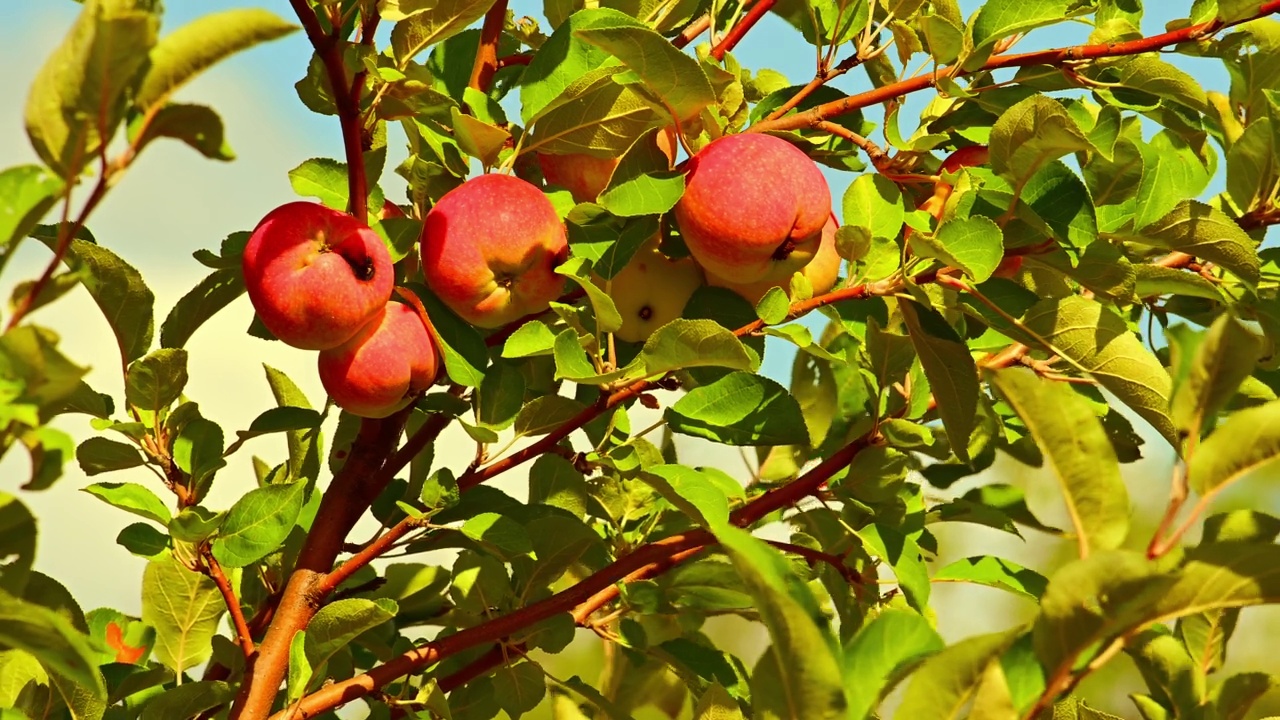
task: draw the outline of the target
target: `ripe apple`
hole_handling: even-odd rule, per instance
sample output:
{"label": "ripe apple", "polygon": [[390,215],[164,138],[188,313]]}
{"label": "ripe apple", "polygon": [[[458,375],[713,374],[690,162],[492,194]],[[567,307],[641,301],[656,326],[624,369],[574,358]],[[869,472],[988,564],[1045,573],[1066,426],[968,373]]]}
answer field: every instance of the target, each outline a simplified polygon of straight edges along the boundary
{"label": "ripe apple", "polygon": [[437,353],[429,332],[417,310],[398,302],[386,302],[376,315],[351,338],[339,346],[321,351],[318,358],[319,375],[325,390],[341,408],[355,415],[374,418],[385,417],[408,405],[416,395],[430,386],[436,377],[438,366]]}
{"label": "ripe apple", "polygon": [[385,220],[391,218],[402,218],[407,217],[403,209],[389,199],[386,199],[379,213],[379,220]]}
{"label": "ripe apple", "polygon": [[568,189],[576,203],[594,202],[607,185],[621,158],[601,158],[586,154],[568,154],[558,155],[538,153],[537,157],[546,183]]}
{"label": "ripe apple", "polygon": [[446,193],[426,216],[421,241],[421,260],[426,283],[445,304],[470,324],[491,329],[545,309],[562,294],[566,278],[555,273],[555,267],[567,257],[568,248],[565,228],[549,200],[537,187],[516,177],[497,173],[479,176]]}
{"label": "ripe apple", "polygon": [[391,294],[394,278],[390,254],[376,232],[347,214],[309,201],[286,203],[267,214],[253,232],[243,254],[242,265],[246,287],[253,306],[267,328],[283,342],[302,349],[321,350],[337,346],[350,338],[384,306]]}
{"label": "ripe apple", "polygon": [[[829,292],[837,281],[842,260],[836,249],[835,237],[838,225],[833,215],[823,228],[820,247],[814,257],[801,271],[809,281],[815,296]],[[755,283],[738,283],[713,275],[708,275],[708,284],[733,290],[755,306],[772,287],[780,287],[789,292],[790,277],[782,281],[759,281]]]}
{"label": "ripe apple", "polygon": [[707,145],[690,160],[685,192],[675,207],[675,216],[689,251],[708,273],[740,283],[783,282],[810,262],[821,244],[822,231],[831,213],[831,195],[825,179],[815,163],[789,142],[774,136],[746,132],[721,138]]}
{"label": "ripe apple", "polygon": [[691,258],[671,259],[663,255],[659,247],[660,237],[656,236],[641,247],[623,269],[607,282],[597,277],[596,284],[609,292],[622,318],[622,326],[615,334],[617,338],[630,342],[641,342],[647,339],[654,331],[681,316],[685,306],[697,288],[703,284],[703,272]]}
{"label": "ripe apple", "polygon": [[940,220],[944,212],[946,203],[953,191],[953,186],[941,178],[945,174],[953,174],[966,167],[975,167],[985,165],[989,159],[989,148],[983,145],[961,147],[945,158],[939,169],[939,179],[935,184],[933,194],[922,202],[917,208],[929,212],[935,219]]}
{"label": "ripe apple", "polygon": [[[538,153],[537,157],[546,183],[568,189],[576,203],[595,202],[607,185],[622,157],[603,158],[585,154],[560,154]],[[676,140],[673,128],[667,127],[658,133],[655,140],[660,151],[672,162],[676,153]]]}

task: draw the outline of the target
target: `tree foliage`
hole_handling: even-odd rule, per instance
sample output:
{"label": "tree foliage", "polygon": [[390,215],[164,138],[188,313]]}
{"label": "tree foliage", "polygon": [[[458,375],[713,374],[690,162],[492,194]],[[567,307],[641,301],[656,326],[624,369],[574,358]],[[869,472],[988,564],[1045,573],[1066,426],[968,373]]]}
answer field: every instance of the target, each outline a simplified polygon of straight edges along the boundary
{"label": "tree foliage", "polygon": [[[406,408],[380,420],[352,416],[268,366],[260,413],[248,428],[224,428],[185,393],[191,335],[246,291],[239,263],[249,234],[237,232],[195,255],[210,273],[160,318],[143,275],[88,229],[94,212],[152,142],[181,141],[211,160],[234,158],[215,109],[173,99],[184,84],[228,56],[300,29],[265,9],[217,12],[162,36],[156,0],[84,0],[78,19],[45,61],[25,102],[25,130],[41,162],[0,171],[0,269],[31,238],[52,252],[46,272],[16,287],[0,344],[0,454],[20,444],[31,457],[24,493],[49,489],[73,459],[95,481],[83,490],[139,520],[119,535],[120,550],[144,558],[141,618],[103,607],[85,613],[58,581],[33,569],[38,523],[17,495],[0,492],[0,718],[314,718],[363,700],[370,718],[518,718],[544,704],[556,719],[628,718],[644,705],[698,719],[1109,717],[1075,692],[1082,679],[1126,653],[1146,682],[1130,695],[1143,719],[1241,719],[1277,680],[1266,672],[1220,673],[1241,608],[1280,601],[1280,519],[1256,510],[1213,512],[1219,494],[1280,455],[1280,259],[1263,239],[1280,206],[1280,2],[1197,0],[1164,33],[1144,35],[1140,0],[988,0],[966,18],[955,0],[796,0],[544,3],[542,18],[515,18],[503,0],[290,0],[315,54],[295,88],[307,109],[336,118],[346,157],[302,159],[288,176],[296,192],[367,221],[389,248],[404,299],[429,316],[444,372]],[[616,339],[623,297],[608,285],[656,232],[667,258],[690,253],[670,212],[682,196],[689,157],[724,135],[773,133],[848,181],[837,206],[840,280],[824,291],[801,272],[751,303],[723,287],[699,286],[678,317],[637,344]],[[544,188],[567,227],[566,291],[547,311],[490,331],[463,322],[421,282],[416,241],[429,208],[479,170],[516,174]],[[103,311],[117,342],[92,360],[118,359],[124,395],[105,395],[83,382],[89,358],[66,357],[58,334],[29,315],[80,285]],[[936,630],[930,590],[936,581],[981,584],[1034,604],[1031,622],[946,643]],[[1071,560],[1032,568],[983,552],[942,566],[937,527],[949,522],[1058,537]],[[771,11],[816,47],[815,78],[787,78],[732,50]],[[1052,478],[1065,510],[1063,528],[1038,520],[1017,485],[968,482],[1003,456]],[[544,178],[538,154],[622,159],[595,198],[581,203]],[[288,454],[278,465],[253,457],[257,486],[223,509],[205,502],[233,456],[270,435]],[[583,628],[606,648],[600,675],[560,677],[543,668]],[[766,629],[769,646],[752,662],[717,644],[705,621],[735,615]],[[749,471],[733,476],[677,449],[677,436],[746,449]],[[1081,46],[1012,52],[1032,30],[1083,21],[1092,31]],[[379,185],[390,131],[400,129],[408,147],[401,202]],[[1124,466],[1163,451],[1177,456],[1172,483],[1122,482]],[[449,426],[462,427],[479,449],[468,466],[443,465],[433,446]],[[1170,52],[1221,62],[1230,87],[1208,88],[1166,59]],[[1168,510],[1153,534],[1133,525],[1130,491],[1168,495]],[[765,350],[794,357],[789,386],[759,374]],[[49,423],[64,413],[88,415],[94,432],[80,443]],[[527,502],[486,484],[514,470],[528,475]],[[348,533],[368,513],[382,529],[363,545]],[[836,86],[864,71],[872,89],[849,95]],[[680,144],[674,160],[651,149],[664,132]],[[904,100],[928,95],[916,121]],[[982,161],[943,164],[979,148]]]}

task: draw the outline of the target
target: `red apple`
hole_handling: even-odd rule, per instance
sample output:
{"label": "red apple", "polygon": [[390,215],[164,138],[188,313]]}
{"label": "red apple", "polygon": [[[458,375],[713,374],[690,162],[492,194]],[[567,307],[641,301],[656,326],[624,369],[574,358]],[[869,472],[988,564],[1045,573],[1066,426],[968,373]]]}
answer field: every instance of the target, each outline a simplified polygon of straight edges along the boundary
{"label": "red apple", "polygon": [[[538,153],[537,157],[546,183],[568,189],[576,203],[595,202],[608,184],[622,157],[603,158],[585,154],[556,154]],[[674,159],[676,151],[676,140],[673,128],[666,128],[657,134],[655,143],[670,162]]]}
{"label": "red apple", "polygon": [[395,278],[388,250],[375,232],[347,214],[310,202],[287,203],[270,212],[256,227],[243,253],[242,265],[248,295],[263,324],[281,341],[302,349],[321,350],[337,346],[350,338],[384,306],[390,296]]}
{"label": "red apple", "polygon": [[561,187],[569,191],[576,203],[594,202],[606,186],[621,158],[602,158],[584,154],[571,154],[557,155],[538,153],[537,157],[545,180],[549,184]]}
{"label": "red apple", "polygon": [[821,244],[822,231],[831,213],[831,195],[825,179],[815,163],[789,142],[775,136],[753,133],[726,136],[705,146],[689,163],[685,193],[675,208],[675,216],[690,252],[708,273],[740,283],[783,282],[810,262]]}
{"label": "red apple", "polygon": [[[835,236],[838,224],[832,215],[823,229],[821,243],[818,251],[811,261],[800,271],[809,280],[814,296],[827,293],[834,287],[839,275],[842,260],[836,249]],[[708,284],[733,290],[754,305],[773,287],[779,287],[789,292],[790,284],[790,277],[782,281],[762,281],[747,284],[737,283],[712,275],[708,275]]]}
{"label": "red apple", "polygon": [[703,283],[703,272],[691,258],[671,259],[661,253],[659,236],[655,236],[638,250],[626,266],[607,282],[599,277],[594,279],[598,286],[607,290],[622,318],[622,324],[615,334],[619,339],[630,342],[641,342],[647,339],[654,331],[681,316],[686,305],[693,294]]}
{"label": "red apple", "polygon": [[555,267],[567,257],[568,249],[565,228],[551,203],[539,189],[524,180],[504,174],[486,174],[470,180],[445,194],[426,216],[421,243],[421,260],[427,285],[453,311],[472,324],[489,329],[544,310],[563,293],[565,278],[555,273]]}
{"label": "red apple", "polygon": [[415,396],[430,386],[436,377],[438,366],[437,353],[427,328],[417,310],[397,302],[387,302],[379,312],[349,340],[339,346],[319,352],[318,367],[322,385],[338,406],[353,414],[373,418],[385,417],[407,406]]}
{"label": "red apple", "polygon": [[943,175],[955,173],[964,168],[985,165],[989,159],[989,148],[983,144],[959,148],[942,161],[939,171],[939,179],[935,184],[933,194],[920,203],[918,208],[930,213],[936,219],[940,221],[944,212],[946,203],[953,191],[953,186],[941,178]]}

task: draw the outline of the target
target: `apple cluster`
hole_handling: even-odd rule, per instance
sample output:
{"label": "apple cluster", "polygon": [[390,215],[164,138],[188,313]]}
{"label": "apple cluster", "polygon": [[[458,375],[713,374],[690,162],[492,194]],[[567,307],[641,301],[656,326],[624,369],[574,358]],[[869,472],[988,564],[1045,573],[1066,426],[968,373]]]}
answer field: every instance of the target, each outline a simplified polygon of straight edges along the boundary
{"label": "apple cluster", "polygon": [[418,310],[391,300],[395,276],[390,255],[381,238],[370,228],[349,215],[315,203],[297,201],[271,211],[254,229],[241,259],[247,291],[261,321],[279,340],[298,348],[319,351],[318,368],[324,388],[340,407],[359,416],[384,417],[402,408],[434,382],[438,367],[438,355],[425,318]]}
{"label": "apple cluster", "polygon": [[[704,284],[728,288],[754,304],[772,287],[787,287],[793,274],[803,272],[817,294],[829,291],[836,282],[841,260],[835,249],[836,225],[828,185],[815,163],[788,141],[765,134],[738,134],[713,141],[688,160],[685,192],[673,213],[690,256],[676,259],[663,254],[658,235],[647,242],[615,277],[596,282],[609,291],[624,321],[616,336],[626,342],[642,342],[658,328],[680,317],[693,292]],[[388,250],[375,231],[349,215],[312,202],[291,202],[272,211],[255,227],[242,258],[248,295],[263,324],[281,341],[298,348],[319,351],[319,376],[327,392],[343,410],[366,417],[384,417],[404,407],[435,381],[440,364],[430,320],[422,308],[393,301],[394,271]],[[565,278],[555,270],[569,255],[565,226],[543,190],[513,175],[494,173],[472,178],[443,196],[425,216],[420,244],[420,264],[427,287],[454,313],[477,328],[496,328],[544,311],[565,292]],[[607,184],[620,160],[582,155],[539,155],[545,181],[569,190],[577,202],[594,202]],[[674,135],[660,132],[658,145],[670,160],[675,154]]]}

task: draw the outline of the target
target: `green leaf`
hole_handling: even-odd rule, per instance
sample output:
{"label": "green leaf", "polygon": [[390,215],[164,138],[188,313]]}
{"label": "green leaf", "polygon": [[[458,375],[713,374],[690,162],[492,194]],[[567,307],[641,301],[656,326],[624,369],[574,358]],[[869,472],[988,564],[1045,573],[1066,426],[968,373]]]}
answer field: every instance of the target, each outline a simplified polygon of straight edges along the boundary
{"label": "green leaf", "polygon": [[144,465],[145,460],[137,448],[132,445],[99,437],[91,437],[76,448],[76,456],[82,470],[90,476]]}
{"label": "green leaf", "polygon": [[900,188],[892,180],[878,173],[868,173],[859,176],[850,184],[843,197],[842,207],[845,226],[865,228],[871,238],[896,239],[901,233],[905,215],[905,209]]}
{"label": "green leaf", "polygon": [[586,409],[585,405],[573,399],[558,395],[545,395],[535,398],[522,406],[515,420],[514,429],[517,437],[544,435],[555,430]]}
{"label": "green leaf", "polygon": [[533,710],[542,700],[546,693],[546,681],[542,668],[538,663],[526,660],[515,664],[505,664],[495,672],[493,679],[493,693],[498,706],[514,720]]}
{"label": "green leaf", "polygon": [[302,508],[307,486],[307,482],[296,482],[285,485],[271,485],[249,491],[232,506],[220,527],[212,547],[215,558],[223,565],[229,567],[244,567],[256,562],[275,550],[283,543],[296,523]]}
{"label": "green leaf", "polygon": [[221,117],[211,107],[189,104],[171,104],[165,106],[147,122],[147,115],[136,116],[129,124],[128,136],[139,152],[153,140],[164,137],[180,140],[209,159],[228,161],[235,159],[235,155],[225,138],[225,131]]}
{"label": "green leaf", "polygon": [[174,91],[217,62],[260,43],[282,37],[296,30],[297,26],[262,8],[240,8],[204,15],[160,39],[151,50],[149,67],[135,98],[138,107],[148,108],[166,100]]}
{"label": "green leaf", "polygon": [[28,602],[0,590],[0,647],[19,649],[28,652],[41,662],[43,666],[77,686],[76,690],[98,700],[105,698],[106,692],[103,679],[97,668],[97,654],[86,635],[78,630],[62,615],[44,606]]}
{"label": "green leaf", "polygon": [[1171,352],[1171,369],[1177,373],[1171,404],[1171,418],[1182,437],[1199,438],[1206,421],[1213,419],[1230,400],[1245,379],[1250,376],[1262,351],[1261,338],[1248,330],[1233,315],[1224,313],[1202,334],[1194,334],[1183,324],[1166,330]]}
{"label": "green leaf", "polygon": [[511,138],[511,134],[506,130],[463,113],[456,107],[450,107],[455,137],[461,150],[467,154],[478,159],[485,168],[491,167],[497,163],[501,152]]}
{"label": "green leaf", "polygon": [[1143,228],[1159,220],[1176,208],[1182,199],[1199,195],[1205,188],[1209,179],[1209,173],[1193,149],[1170,132],[1164,131],[1155,135],[1149,143],[1137,145],[1143,159],[1143,170],[1134,208],[1133,224],[1135,228]]}
{"label": "green leaf", "polygon": [[[927,611],[931,587],[927,568],[921,549],[913,537],[902,534],[899,530],[874,522],[858,530],[857,534],[870,554],[883,560],[892,568],[898,585],[904,597],[913,609],[923,613]],[[850,468],[852,473],[857,468]]]}
{"label": "green leaf", "polygon": [[680,465],[666,464],[648,467],[640,478],[652,486],[670,502],[695,521],[711,530],[727,525],[729,519],[729,504],[725,493],[701,470]]}
{"label": "green leaf", "polygon": [[572,257],[556,268],[556,272],[567,277],[580,286],[587,296],[596,322],[595,333],[601,337],[606,333],[618,331],[622,324],[622,319],[612,298],[592,280],[588,261],[581,257]]}
{"label": "green leaf", "polygon": [[1275,123],[1280,120],[1267,117],[1254,117],[1240,136],[1230,145],[1226,160],[1227,170],[1226,175],[1228,195],[1239,208],[1247,210],[1255,208],[1268,201],[1267,187],[1280,173],[1280,163],[1276,160],[1277,149],[1280,139],[1277,135]]}
{"label": "green leaf", "polygon": [[1036,600],[1043,593],[1048,581],[1042,576],[1034,571],[1002,558],[988,555],[984,555],[958,560],[940,569],[934,576],[935,581],[944,580],[970,582],[1006,590]]}
{"label": "green leaf", "polygon": [[972,22],[973,45],[976,49],[989,51],[1001,39],[1039,27],[1063,22],[1075,4],[1072,0],[986,0]]}
{"label": "green leaf", "polygon": [[213,581],[204,575],[189,570],[170,554],[148,563],[143,575],[141,616],[143,621],[156,629],[155,655],[157,659],[178,673],[203,662],[211,655],[211,641],[225,608],[222,597]]}
{"label": "green leaf", "polygon": [[534,320],[525,323],[507,338],[503,346],[502,357],[507,358],[519,358],[546,355],[550,355],[553,351],[555,340],[555,335],[545,323]]}
{"label": "green leaf", "polygon": [[126,402],[142,411],[159,412],[179,398],[188,380],[187,367],[188,354],[185,349],[171,348],[161,348],[129,364],[125,386]]}
{"label": "green leaf", "polygon": [[775,325],[785,321],[790,309],[790,303],[786,291],[776,286],[769,289],[760,299],[756,306],[756,313],[760,320],[767,325]]}
{"label": "green leaf", "polygon": [[943,640],[923,616],[908,610],[892,608],[885,610],[861,628],[844,649],[845,685],[849,700],[848,717],[852,720],[865,720],[895,685],[922,661],[946,647]]}
{"label": "green leaf", "polygon": [[1204,699],[1205,691],[1204,676],[1200,674],[1186,647],[1169,629],[1162,626],[1147,629],[1137,634],[1127,645],[1125,651],[1131,656],[1146,680],[1153,695],[1161,697],[1162,703],[1173,707],[1178,715],[1192,717]]}
{"label": "green leaf", "polygon": [[160,19],[153,0],[88,0],[60,45],[47,59],[32,83],[25,110],[26,132],[41,160],[66,180],[74,179],[112,138],[125,112],[129,90],[135,86],[148,61],[148,53],[156,42]]}
{"label": "green leaf", "polygon": [[744,531],[732,526],[716,528],[715,534],[741,576],[743,585],[754,600],[762,621],[768,629],[773,643],[762,662],[772,661],[777,667],[779,692],[768,697],[756,697],[755,709],[765,707],[781,718],[839,718],[846,712],[847,704],[840,663],[824,617],[807,585],[794,574],[786,560],[776,551]]}
{"label": "green leaf", "polygon": [[[319,427],[312,429],[287,430],[287,439],[289,455],[289,478],[315,480],[320,470],[320,459],[323,453],[323,443]],[[313,408],[306,396],[284,372],[264,364],[263,368],[270,388],[279,407],[291,407],[309,410]]]}
{"label": "green leaf", "polygon": [[1044,300],[1032,307],[1023,317],[1023,324],[1060,354],[1092,375],[1101,385],[1153,426],[1172,444],[1176,444],[1176,432],[1168,415],[1171,380],[1162,365],[1129,329],[1124,320],[1098,302],[1077,296],[1056,300]]}
{"label": "green leaf", "polygon": [[0,565],[0,589],[20,596],[26,588],[35,556],[37,529],[36,520],[24,504],[15,497],[0,490],[0,557],[5,557],[5,562]]}
{"label": "green leaf", "polygon": [[529,493],[530,503],[538,503],[563,509],[578,517],[584,516],[587,508],[590,489],[582,473],[564,458],[551,454],[543,454],[533,464],[529,473]]}
{"label": "green leaf", "polygon": [[[78,237],[72,240],[63,261],[70,271],[79,275],[85,288],[99,307],[115,335],[125,362],[131,362],[144,355],[150,347],[154,330],[154,295],[144,282],[140,273],[112,252],[88,240]],[[39,226],[32,235],[52,249],[58,239],[57,226]]]}
{"label": "green leaf", "polygon": [[[349,203],[348,173],[346,164],[329,158],[310,158],[288,172],[291,186],[297,194],[303,197],[314,197],[326,206],[341,211],[346,211]],[[374,226],[378,221],[377,214],[384,205],[384,199],[379,186],[375,183],[370,188],[367,203],[369,216],[366,222]]]}
{"label": "green leaf", "polygon": [[694,710],[693,720],[745,720],[739,705],[718,682],[713,682],[701,696]]}
{"label": "green leaf", "polygon": [[[1043,95],[1033,95],[1006,110],[992,127],[989,146],[991,167],[1000,175],[1008,179],[1015,188],[1020,188],[1045,165],[1072,152],[1092,150],[1092,145],[1059,102]],[[1050,6],[1065,5],[1069,0],[1000,0],[999,5],[1048,11]],[[997,4],[987,3],[979,14],[993,14],[1002,12],[992,8]],[[1059,7],[1057,18],[1061,19],[1064,14]]]}
{"label": "green leaf", "polygon": [[476,394],[476,421],[483,426],[496,430],[503,430],[514,422],[522,408],[525,391],[525,378],[521,371],[514,363],[498,362],[490,367]]}
{"label": "green leaf", "polygon": [[1041,597],[1041,612],[1032,631],[1036,654],[1049,676],[1065,665],[1074,662],[1079,653],[1091,646],[1127,629],[1154,619],[1152,607],[1175,583],[1177,576],[1135,551],[1103,550],[1063,566],[1050,577],[1048,586]]}
{"label": "green leaf", "polygon": [[1230,676],[1214,688],[1210,701],[1217,717],[1223,720],[1243,720],[1257,701],[1277,686],[1277,681],[1274,677],[1261,672],[1247,672]]}
{"label": "green leaf", "polygon": [[161,326],[160,340],[162,348],[180,348],[186,343],[198,328],[245,292],[243,274],[239,268],[228,268],[215,271],[202,280],[175,303]]}
{"label": "green leaf", "polygon": [[235,697],[236,687],[221,681],[197,681],[186,683],[166,690],[145,704],[138,720],[170,720],[174,718],[187,718],[196,716],[206,711],[228,703]]}
{"label": "green leaf", "polygon": [[173,444],[173,457],[178,467],[190,476],[196,497],[201,498],[206,494],[214,474],[228,463],[223,459],[224,451],[224,437],[222,429],[215,423],[203,418],[196,418],[183,425]]}
{"label": "green leaf", "polygon": [[647,375],[655,375],[673,370],[704,366],[721,367],[752,372],[758,368],[759,360],[734,334],[712,320],[698,320],[678,319],[657,330],[646,342],[640,354]]}
{"label": "green leaf", "polygon": [[1224,23],[1233,23],[1248,19],[1258,15],[1259,11],[1258,3],[1251,0],[1217,0],[1219,20]]}
{"label": "green leaf", "polygon": [[630,23],[609,24],[602,20],[574,32],[576,36],[605,50],[620,60],[658,100],[678,123],[694,118],[706,107],[716,101],[716,95],[700,64],[693,58],[685,54],[656,32]]}
{"label": "green leaf", "polygon": [[637,27],[644,27],[639,21],[615,9],[596,7],[575,12],[559,25],[534,56],[521,77],[522,120],[527,126],[546,108],[555,101],[579,78],[601,67],[610,56],[607,51],[585,41],[576,34],[577,30],[587,28],[597,22],[613,25],[631,24]]}
{"label": "green leaf", "polygon": [[169,551],[170,543],[169,536],[147,523],[133,523],[122,529],[116,539],[116,543],[132,554],[149,560],[156,559]]}
{"label": "green leaf", "polygon": [[318,611],[306,626],[305,656],[311,667],[321,674],[320,668],[336,653],[363,633],[394,618],[398,610],[398,604],[392,600],[384,598],[373,600],[358,598],[347,598],[333,601]]}
{"label": "green leaf", "polygon": [[158,497],[149,489],[139,484],[127,483],[98,483],[82,488],[83,491],[95,496],[113,506],[142,517],[153,520],[165,527],[172,517],[170,511]]}
{"label": "green leaf", "polygon": [[26,237],[56,202],[64,186],[62,181],[43,167],[35,165],[22,165],[9,168],[0,173],[0,248],[5,248],[14,242]]}
{"label": "green leaf", "polygon": [[528,533],[518,522],[502,514],[491,512],[480,514],[468,520],[461,528],[461,532],[468,537],[485,546],[496,549],[501,556],[508,558],[529,554],[533,549]]}
{"label": "green leaf", "polygon": [[977,421],[977,412],[980,387],[976,365],[967,347],[951,325],[937,312],[911,301],[899,302],[903,319],[934,396],[953,453],[964,462],[969,460],[968,443]]}
{"label": "green leaf", "polygon": [[1188,200],[1180,203],[1164,217],[1142,229],[1138,241],[1168,250],[1183,252],[1220,265],[1251,285],[1256,285],[1260,278],[1260,263],[1254,243],[1238,224],[1218,209],[1194,200]]}
{"label": "green leaf", "polygon": [[1089,403],[1066,384],[1042,379],[1027,370],[1013,369],[994,373],[993,383],[1022,419],[1054,471],[1076,533],[1080,556],[1085,557],[1094,549],[1112,549],[1120,546],[1128,534],[1130,507],[1126,488],[1122,480],[1114,448]]}
{"label": "green leaf", "polygon": [[526,142],[524,152],[576,153],[617,155],[623,153],[649,129],[663,124],[663,119],[635,89],[615,82],[615,77],[621,77],[624,69],[614,66],[600,68],[575,78],[555,100],[538,111],[533,137]]}
{"label": "green leaf", "polygon": [[1189,460],[1187,470],[1190,486],[1202,497],[1214,494],[1254,470],[1270,463],[1280,454],[1280,401],[1273,401],[1263,405],[1238,411],[1232,414],[1206,439],[1199,446]]}
{"label": "green leaf", "polygon": [[391,45],[398,67],[405,69],[411,59],[428,47],[459,33],[484,15],[492,4],[492,0],[387,0],[379,4],[379,11],[384,19],[397,21],[391,32]]}
{"label": "green leaf", "polygon": [[432,322],[433,338],[442,356],[445,371],[452,382],[469,387],[480,387],[489,358],[487,346],[475,328],[464,321],[451,311],[422,284],[413,283],[408,286],[422,301]]}
{"label": "green leaf", "polygon": [[894,715],[895,720],[947,720],[958,717],[977,691],[987,669],[991,664],[999,662],[999,657],[1015,640],[1023,630],[1019,629],[971,637],[949,646],[928,658],[912,676],[902,701]]}
{"label": "green leaf", "polygon": [[674,432],[706,438],[722,444],[767,446],[810,443],[809,432],[799,405],[783,386],[770,379],[748,372],[732,372],[708,385],[698,386],[689,391],[665,411],[664,416],[669,428]]}
{"label": "green leaf", "polygon": [[599,196],[599,204],[615,216],[626,217],[663,214],[673,208],[683,193],[685,184],[683,172],[668,170],[669,160],[655,142],[655,132],[648,132],[635,141],[614,170],[607,186]]}

